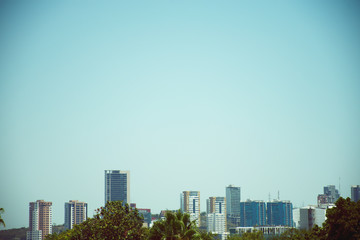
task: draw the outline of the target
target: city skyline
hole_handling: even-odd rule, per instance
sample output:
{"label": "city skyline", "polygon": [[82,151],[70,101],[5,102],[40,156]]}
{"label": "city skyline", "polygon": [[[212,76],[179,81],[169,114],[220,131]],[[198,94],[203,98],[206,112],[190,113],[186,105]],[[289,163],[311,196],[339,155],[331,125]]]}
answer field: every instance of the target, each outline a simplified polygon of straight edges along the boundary
{"label": "city skyline", "polygon": [[179,209],[179,194],[186,190],[201,191],[200,210],[206,212],[206,199],[213,196],[226,196],[225,187],[231,184],[241,187],[241,199],[267,200],[277,198],[288,200],[298,207],[316,204],[324,186],[335,185],[343,197],[351,197],[350,187],[360,183],[358,171],[360,167],[360,70],[358,66],[360,59],[360,2],[353,0],[342,2],[333,0],[305,1],[203,1],[148,1],[130,2],[110,0],[106,2],[70,1],[17,1],[3,0],[0,4],[0,185],[0,207],[6,211],[2,214],[7,229],[28,226],[28,204],[40,198],[52,202],[53,223],[63,224],[65,202],[75,198],[88,203],[88,216],[92,216],[95,209],[104,205],[104,169],[123,169],[131,172],[130,201],[136,203],[138,208],[150,209],[155,213],[165,209]]}

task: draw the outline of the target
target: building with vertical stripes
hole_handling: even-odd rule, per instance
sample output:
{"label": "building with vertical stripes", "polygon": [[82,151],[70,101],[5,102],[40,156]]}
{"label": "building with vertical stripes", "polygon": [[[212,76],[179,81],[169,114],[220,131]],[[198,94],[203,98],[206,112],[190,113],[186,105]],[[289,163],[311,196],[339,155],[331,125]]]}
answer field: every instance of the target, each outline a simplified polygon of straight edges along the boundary
{"label": "building with vertical stripes", "polygon": [[87,220],[87,214],[88,210],[87,203],[83,202],[79,202],[78,200],[69,200],[71,201],[65,203],[65,224],[64,222],[65,229],[72,229],[74,225],[79,224]]}
{"label": "building with vertical stripes", "polygon": [[210,197],[207,201],[207,231],[219,235],[221,239],[225,239],[227,235],[226,234],[227,227],[226,220],[226,198],[224,197]]}
{"label": "building with vertical stripes", "polygon": [[43,200],[38,200],[35,202],[30,202],[29,205],[29,230],[26,235],[26,239],[29,240],[40,240],[45,239],[46,235],[51,234],[52,234],[52,202],[46,202]]}
{"label": "building with vertical stripes", "polygon": [[267,202],[267,225],[272,226],[286,226],[293,227],[293,214],[292,216],[293,211],[293,207],[291,201],[286,201],[274,200],[270,202]]}
{"label": "building with vertical stripes", "polygon": [[183,213],[187,213],[190,215],[190,219],[191,221],[196,220],[196,223],[199,228],[200,224],[200,192],[198,191],[183,191],[180,196],[180,208]]}
{"label": "building with vertical stripes", "polygon": [[130,172],[128,171],[114,170],[105,170],[105,204],[109,201],[123,201],[121,202],[126,203],[130,204]]}
{"label": "building with vertical stripes", "polygon": [[354,185],[352,186],[351,187],[351,200],[355,202],[359,201],[360,199],[360,185]]}
{"label": "building with vertical stripes", "polygon": [[254,201],[248,200],[244,202],[240,202],[240,226],[243,227],[266,226],[266,206],[264,201]]}
{"label": "building with vertical stripes", "polygon": [[241,192],[241,188],[233,185],[230,185],[226,187],[226,201],[227,214],[228,226],[230,226],[235,227],[240,226],[240,210]]}

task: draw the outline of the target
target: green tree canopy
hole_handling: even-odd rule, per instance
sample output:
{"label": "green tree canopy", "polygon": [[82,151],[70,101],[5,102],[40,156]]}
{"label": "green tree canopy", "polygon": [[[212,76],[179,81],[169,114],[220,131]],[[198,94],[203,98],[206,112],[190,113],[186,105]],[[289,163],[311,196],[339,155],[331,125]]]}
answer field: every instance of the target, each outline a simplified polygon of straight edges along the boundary
{"label": "green tree canopy", "polygon": [[116,201],[108,202],[104,208],[102,207],[96,210],[96,214],[94,218],[90,218],[81,224],[75,225],[73,229],[59,234],[53,234],[48,236],[47,239],[69,239],[73,240],[88,239],[125,239],[129,240],[136,239],[146,239],[146,229],[142,227],[143,223],[142,218],[136,209],[131,209],[126,203],[124,207],[122,202]]}
{"label": "green tree canopy", "polygon": [[360,239],[360,201],[356,202],[351,201],[350,198],[345,199],[340,197],[335,204],[336,207],[327,210],[326,215],[327,219],[322,227],[324,231],[319,233],[325,234],[326,239],[330,240],[341,239],[345,240],[356,239]]}
{"label": "green tree canopy", "polygon": [[246,232],[240,235],[234,235],[230,237],[226,238],[229,240],[263,240],[264,238],[263,232],[261,231],[255,231],[253,232]]}
{"label": "green tree canopy", "polygon": [[167,211],[165,215],[165,219],[163,220],[156,221],[150,231],[149,240],[174,240],[181,239],[185,240],[196,239],[200,239],[200,234],[196,225],[195,221],[190,221],[190,215],[186,213],[182,213],[180,210],[175,213],[171,212],[172,211]]}

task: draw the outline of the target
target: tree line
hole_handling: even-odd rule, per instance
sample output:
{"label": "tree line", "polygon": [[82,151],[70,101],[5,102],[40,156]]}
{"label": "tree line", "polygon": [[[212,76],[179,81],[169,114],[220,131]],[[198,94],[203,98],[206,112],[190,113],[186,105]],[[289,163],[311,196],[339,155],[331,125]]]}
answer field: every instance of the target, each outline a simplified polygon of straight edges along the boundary
{"label": "tree line", "polygon": [[[108,202],[105,206],[96,210],[95,216],[78,225],[75,225],[73,229],[65,231],[61,233],[55,233],[47,236],[46,240],[74,240],[87,239],[91,240],[100,239],[122,239],[131,240],[135,239],[154,240],[206,240],[219,239],[216,235],[199,230],[195,222],[190,220],[189,214],[178,211],[174,213],[169,211],[165,213],[165,219],[161,219],[155,222],[151,228],[143,227],[143,218],[136,208],[130,208],[127,203],[124,205],[120,202]],[[354,202],[349,199],[339,198],[335,205],[335,207],[327,210],[326,215],[327,219],[322,226],[316,226],[308,231],[293,228],[278,236],[274,236],[270,239],[277,240],[288,240],[292,239],[301,240],[339,240],[337,239],[351,240],[360,239],[360,202]],[[228,237],[229,240],[259,240],[265,239],[262,232],[253,232]]]}

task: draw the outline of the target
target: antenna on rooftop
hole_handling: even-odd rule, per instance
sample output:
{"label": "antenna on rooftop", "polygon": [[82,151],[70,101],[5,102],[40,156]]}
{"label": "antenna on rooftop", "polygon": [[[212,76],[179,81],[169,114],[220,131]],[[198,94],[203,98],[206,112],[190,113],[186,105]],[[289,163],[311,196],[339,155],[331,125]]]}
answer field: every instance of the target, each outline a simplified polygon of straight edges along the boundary
{"label": "antenna on rooftop", "polygon": [[271,199],[270,191],[268,197],[269,197],[269,201],[270,203]]}
{"label": "antenna on rooftop", "polygon": [[339,176],[339,196],[341,192],[340,189],[340,184],[341,178]]}
{"label": "antenna on rooftop", "polygon": [[278,189],[278,200],[280,200],[280,193]]}

